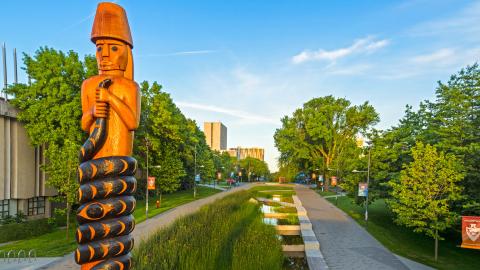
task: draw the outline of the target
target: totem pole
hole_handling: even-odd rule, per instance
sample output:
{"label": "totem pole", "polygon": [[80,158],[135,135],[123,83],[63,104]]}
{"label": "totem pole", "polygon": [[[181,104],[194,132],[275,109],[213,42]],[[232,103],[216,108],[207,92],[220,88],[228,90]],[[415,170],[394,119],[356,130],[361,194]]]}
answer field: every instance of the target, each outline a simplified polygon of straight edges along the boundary
{"label": "totem pole", "polygon": [[98,64],[99,74],[84,81],[81,88],[82,117],[81,124],[83,130],[89,132],[90,136],[81,148],[79,153],[80,165],[78,170],[79,188],[78,195],[81,205],[76,213],[79,226],[76,232],[76,238],[79,245],[75,253],[76,262],[82,265],[81,269],[130,269],[132,264],[130,252],[133,247],[133,238],[129,235],[133,230],[135,225],[133,214],[136,202],[133,195],[136,189],[136,180],[134,176],[137,166],[136,160],[131,157],[133,145],[134,131],[139,126],[140,114],[140,93],[138,85],[133,81],[133,63],[132,52],[133,44],[126,14],[123,8],[113,3],[100,3],[97,8],[91,35],[92,42],[96,44],[96,57]]}

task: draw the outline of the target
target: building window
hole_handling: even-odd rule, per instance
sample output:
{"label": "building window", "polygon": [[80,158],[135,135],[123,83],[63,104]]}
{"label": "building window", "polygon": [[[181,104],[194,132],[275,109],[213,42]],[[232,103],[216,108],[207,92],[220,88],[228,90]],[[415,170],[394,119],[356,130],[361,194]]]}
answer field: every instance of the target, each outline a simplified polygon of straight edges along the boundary
{"label": "building window", "polygon": [[9,215],[9,200],[0,200],[0,217],[2,220],[5,216]]}
{"label": "building window", "polygon": [[45,197],[35,197],[28,199],[28,214],[29,216],[34,215],[44,214],[45,212]]}

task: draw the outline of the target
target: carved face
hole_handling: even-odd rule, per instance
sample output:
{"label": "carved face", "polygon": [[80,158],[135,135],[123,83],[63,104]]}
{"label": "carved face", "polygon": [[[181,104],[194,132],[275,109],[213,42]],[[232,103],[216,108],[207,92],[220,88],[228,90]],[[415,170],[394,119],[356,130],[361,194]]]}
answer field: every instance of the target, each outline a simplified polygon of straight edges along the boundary
{"label": "carved face", "polygon": [[125,71],[127,66],[128,58],[128,45],[120,41],[112,39],[100,39],[96,41],[96,57],[98,64],[99,70],[105,71],[116,70],[120,70]]}

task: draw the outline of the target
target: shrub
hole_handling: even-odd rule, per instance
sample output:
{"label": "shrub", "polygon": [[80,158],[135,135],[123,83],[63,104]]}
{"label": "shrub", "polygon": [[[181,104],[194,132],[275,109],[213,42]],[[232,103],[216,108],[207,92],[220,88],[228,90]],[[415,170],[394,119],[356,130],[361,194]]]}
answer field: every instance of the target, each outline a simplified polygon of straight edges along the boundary
{"label": "shrub", "polygon": [[283,261],[281,245],[274,228],[262,222],[262,215],[257,204],[247,202],[251,197],[251,193],[247,191],[242,191],[215,202],[202,208],[196,213],[183,217],[170,226],[157,232],[149,239],[141,244],[134,252],[135,269],[227,269],[281,269]]}
{"label": "shrub", "polygon": [[[20,214],[14,218],[10,217],[11,222],[0,227],[0,243],[25,239],[51,232],[59,226],[65,226],[65,218],[62,216],[58,216],[50,218],[40,219],[35,220],[25,221],[24,215]],[[24,221],[20,223],[15,223],[15,220]]]}

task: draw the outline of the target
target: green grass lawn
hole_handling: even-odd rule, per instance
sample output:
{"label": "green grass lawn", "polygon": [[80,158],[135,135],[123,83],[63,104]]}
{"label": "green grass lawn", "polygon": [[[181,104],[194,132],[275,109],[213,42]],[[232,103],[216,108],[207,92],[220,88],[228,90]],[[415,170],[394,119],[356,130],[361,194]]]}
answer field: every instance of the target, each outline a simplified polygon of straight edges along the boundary
{"label": "green grass lawn", "polygon": [[[18,250],[22,249],[27,251],[31,249],[35,249],[38,257],[53,257],[62,256],[74,250],[77,246],[74,235],[75,228],[71,227],[69,234],[69,240],[66,240],[66,229],[59,229],[53,232],[29,239],[19,241],[0,247],[0,251]],[[193,190],[186,190],[164,195],[163,194],[161,207],[157,209],[156,204],[157,197],[151,196],[149,199],[149,217],[152,217],[175,207],[196,200],[193,197]],[[135,219],[137,224],[145,220],[145,201],[137,201],[136,209],[134,213]],[[197,200],[214,194],[221,191],[210,188],[198,186],[197,189]]]}
{"label": "green grass lawn", "polygon": [[[461,241],[461,235],[453,232],[441,235],[447,239],[443,241],[439,241],[439,255],[438,262],[434,262],[434,240],[422,234],[415,233],[410,229],[395,224],[392,220],[392,213],[387,207],[384,200],[378,200],[369,206],[369,213],[368,232],[394,253],[421,263],[440,269],[460,269],[465,270],[472,269],[479,269],[480,251],[474,250],[462,249],[458,247]],[[351,199],[347,197],[338,197],[338,207],[355,219],[361,226],[365,227],[364,214],[365,209],[353,203]],[[328,198],[329,201],[335,204],[335,198]]]}

